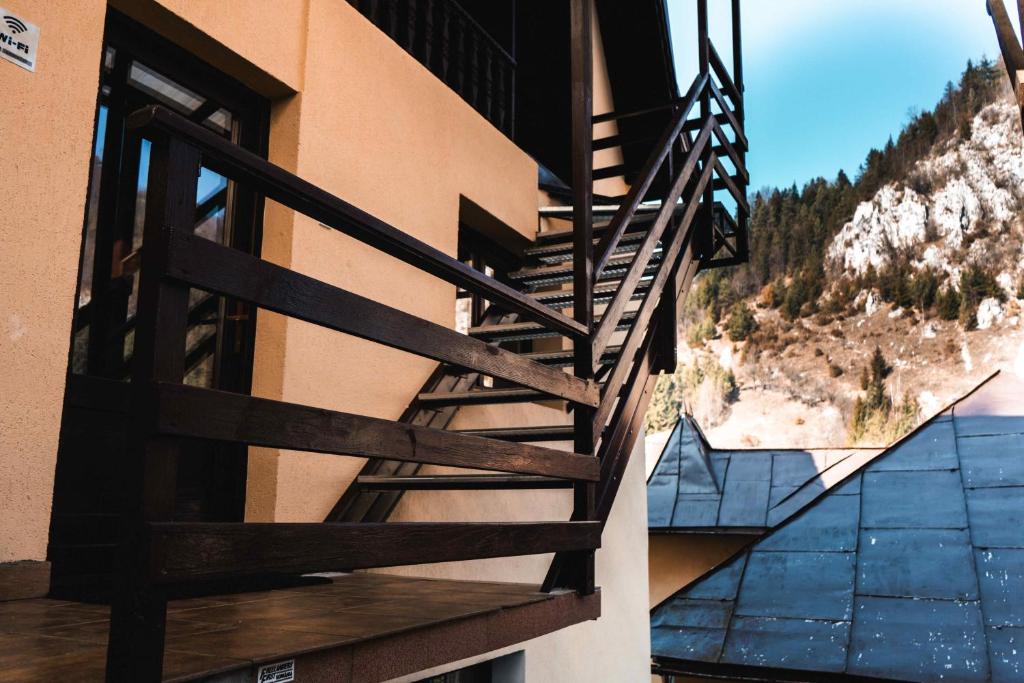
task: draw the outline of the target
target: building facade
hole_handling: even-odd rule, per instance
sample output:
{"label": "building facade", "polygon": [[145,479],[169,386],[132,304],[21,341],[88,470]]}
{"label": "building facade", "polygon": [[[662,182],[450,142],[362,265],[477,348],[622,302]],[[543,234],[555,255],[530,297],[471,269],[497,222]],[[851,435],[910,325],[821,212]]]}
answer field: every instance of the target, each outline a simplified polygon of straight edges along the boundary
{"label": "building facade", "polygon": [[[220,674],[247,681],[278,661],[293,661],[295,680],[416,680],[509,655],[485,680],[643,680],[649,670],[645,492],[638,422],[657,369],[674,364],[674,324],[665,323],[698,268],[731,264],[744,257],[745,178],[737,28],[730,70],[709,45],[703,4],[701,68],[689,92],[678,92],[664,3],[420,2],[181,2],[174,0],[59,2],[7,0],[4,30],[37,32],[33,70],[0,62],[8,105],[0,109],[4,145],[0,356],[6,369],[0,400],[0,596],[0,612],[114,603],[110,637],[73,635],[76,653],[39,651],[50,663],[89,659],[83,670],[112,681],[158,679],[189,680]],[[480,641],[442,631],[467,622],[472,610],[403,622],[401,628],[246,655],[176,670],[176,601],[293,588],[299,575],[365,569],[390,575],[464,581],[442,590],[500,594],[496,583],[540,585],[564,602],[544,608],[541,598],[487,603],[488,635]],[[386,634],[396,666],[357,663]],[[387,547],[376,558],[330,555],[333,548]],[[365,593],[418,594],[407,585],[380,581]],[[30,636],[18,627],[4,635],[12,649]],[[446,605],[439,582],[425,603]],[[192,553],[189,568],[170,560]]]}

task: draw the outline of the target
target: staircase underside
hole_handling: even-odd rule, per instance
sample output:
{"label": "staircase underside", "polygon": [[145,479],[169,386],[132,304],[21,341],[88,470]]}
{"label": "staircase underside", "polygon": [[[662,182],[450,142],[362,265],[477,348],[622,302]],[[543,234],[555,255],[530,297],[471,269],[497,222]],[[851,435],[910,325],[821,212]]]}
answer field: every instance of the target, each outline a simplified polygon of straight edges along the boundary
{"label": "staircase underside", "polygon": [[[244,680],[257,680],[259,666],[294,660],[295,680],[314,683],[345,680],[381,681],[480,655],[600,616],[600,592],[584,597],[568,591],[542,593],[536,585],[423,579],[372,573],[359,573],[309,579],[309,584],[280,590],[227,594],[169,602],[163,680],[168,681],[198,681],[213,676],[242,676]],[[109,609],[104,606],[45,599],[0,602],[0,663],[4,682],[102,680],[105,664]]]}

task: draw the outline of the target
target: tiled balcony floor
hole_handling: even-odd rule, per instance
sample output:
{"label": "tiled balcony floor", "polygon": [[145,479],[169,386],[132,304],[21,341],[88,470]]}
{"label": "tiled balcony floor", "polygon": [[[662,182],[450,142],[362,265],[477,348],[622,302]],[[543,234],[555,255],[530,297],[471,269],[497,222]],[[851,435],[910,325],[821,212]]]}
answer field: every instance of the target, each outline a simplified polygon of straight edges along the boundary
{"label": "tiled balcony floor", "polygon": [[[168,609],[164,681],[192,681],[218,675],[217,681],[252,681],[261,665],[294,658],[297,681],[385,680],[501,648],[599,615],[599,594],[583,598],[571,593],[540,593],[535,585],[419,579],[377,574],[338,575],[318,585],[172,601]],[[0,681],[103,681],[109,610],[104,606],[45,599],[0,602]]]}

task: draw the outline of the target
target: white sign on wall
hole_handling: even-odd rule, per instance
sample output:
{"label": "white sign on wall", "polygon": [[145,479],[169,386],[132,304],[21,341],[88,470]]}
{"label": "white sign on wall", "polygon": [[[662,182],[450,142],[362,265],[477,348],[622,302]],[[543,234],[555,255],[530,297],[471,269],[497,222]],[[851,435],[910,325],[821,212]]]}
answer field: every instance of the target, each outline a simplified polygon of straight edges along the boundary
{"label": "white sign on wall", "polygon": [[0,7],[0,57],[32,72],[35,71],[40,32],[38,26],[31,23],[24,18]]}

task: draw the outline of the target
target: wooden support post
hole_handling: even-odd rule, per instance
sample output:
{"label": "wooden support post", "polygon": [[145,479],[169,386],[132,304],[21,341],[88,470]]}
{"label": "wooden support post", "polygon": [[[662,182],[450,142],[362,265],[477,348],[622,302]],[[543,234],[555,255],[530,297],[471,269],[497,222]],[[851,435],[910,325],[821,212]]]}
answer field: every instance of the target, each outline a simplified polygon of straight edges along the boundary
{"label": "wooden support post", "polygon": [[[738,100],[735,104],[735,115],[745,133],[745,102],[742,51],[741,10],[741,0],[732,0],[733,81],[739,96]],[[748,241],[748,227],[749,217],[743,206],[738,206],[736,216],[737,220],[736,251],[745,261],[748,257],[749,248]],[[739,156],[744,168],[746,168],[746,149],[741,145],[738,150]],[[741,182],[740,188],[746,195],[748,188],[747,182]]]}
{"label": "wooden support post", "polygon": [[[708,259],[713,256],[714,230],[713,223],[714,187],[710,182],[704,192],[696,227],[694,233],[696,252],[699,259]],[[710,76],[710,47],[708,13],[708,0],[697,0],[698,14],[698,53],[700,74]],[[711,93],[710,84],[702,92],[700,98],[700,121],[706,121],[713,115],[711,109]],[[702,171],[708,165],[711,155],[711,146],[707,145],[701,156]]]}
{"label": "wooden support post", "polygon": [[[592,0],[570,0],[571,54],[572,175],[574,248],[574,295],[573,308],[575,320],[588,329],[588,337],[574,339],[574,372],[579,379],[590,380],[594,378],[593,327],[593,181],[593,114],[592,16]],[[594,551],[581,551],[574,554],[561,582],[585,595],[594,592]],[[577,453],[594,455],[594,409],[578,405],[574,413],[574,449]],[[574,504],[573,521],[588,521],[593,519],[595,504],[595,484],[581,482],[574,485]]]}
{"label": "wooden support post", "polygon": [[189,232],[194,230],[200,155],[196,149],[176,139],[158,138],[152,146],[148,184],[132,381],[134,417],[130,444],[122,467],[124,497],[121,544],[118,555],[120,578],[113,597],[106,675],[107,682],[155,683],[161,680],[165,630],[166,592],[149,582],[149,540],[144,528],[147,522],[170,520],[174,510],[176,469],[179,444],[177,439],[154,436],[156,407],[152,383],[158,381],[181,383],[185,372],[185,353],[189,286],[165,279],[168,227]]}

